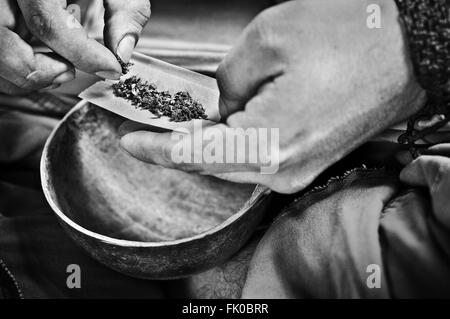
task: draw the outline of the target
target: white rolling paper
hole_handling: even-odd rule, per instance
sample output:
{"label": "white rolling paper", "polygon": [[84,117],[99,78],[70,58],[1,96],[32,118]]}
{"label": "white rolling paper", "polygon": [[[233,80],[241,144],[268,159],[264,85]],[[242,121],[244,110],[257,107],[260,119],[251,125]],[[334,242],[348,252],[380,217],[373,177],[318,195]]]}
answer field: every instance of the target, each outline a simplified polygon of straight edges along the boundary
{"label": "white rolling paper", "polygon": [[220,120],[219,109],[218,111],[219,91],[215,79],[144,55],[138,53],[134,53],[131,61],[134,65],[130,69],[127,75],[123,75],[122,79],[135,75],[148,82],[153,83],[157,86],[158,90],[168,91],[172,94],[181,91],[187,91],[196,100],[202,104],[208,117],[208,120],[194,120],[186,122],[171,122],[168,117],[157,117],[147,110],[136,109],[128,100],[114,96],[112,86],[116,81],[107,80],[98,82],[88,88],[80,93],[79,97],[107,110],[133,121],[150,125],[156,127],[171,130],[186,129],[190,130],[196,122],[200,121],[203,126],[211,125]]}

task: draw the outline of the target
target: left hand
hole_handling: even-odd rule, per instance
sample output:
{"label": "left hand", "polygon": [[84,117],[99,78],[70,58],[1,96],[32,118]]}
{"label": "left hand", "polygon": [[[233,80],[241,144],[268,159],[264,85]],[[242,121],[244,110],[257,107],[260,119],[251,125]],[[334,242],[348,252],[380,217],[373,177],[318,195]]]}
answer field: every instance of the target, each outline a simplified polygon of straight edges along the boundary
{"label": "left hand", "polygon": [[432,203],[434,214],[438,222],[450,229],[450,154],[450,144],[443,143],[433,146],[426,150],[425,154],[414,160],[403,169],[400,175],[400,179],[405,183],[412,186],[420,187],[420,186],[428,188]]}
{"label": "left hand", "polygon": [[[158,133],[133,130],[129,123],[121,129],[127,133],[121,140],[122,147],[132,155],[141,160],[169,167],[213,175],[232,181],[263,184],[280,193],[292,193],[303,189],[328,167],[381,131],[417,112],[423,103],[424,93],[415,81],[396,7],[394,1],[328,0],[300,0],[283,3],[268,9],[259,15],[246,29],[235,46],[218,68],[217,78],[221,95],[219,109],[225,123],[203,130],[204,147],[218,130],[225,134],[227,128],[279,128],[279,170],[273,174],[260,174],[262,162],[229,165],[198,163],[175,163],[171,154],[177,142],[171,139],[171,133]],[[367,6],[374,3],[381,7],[382,28],[370,29],[367,25]],[[192,141],[186,138],[185,145],[191,145]],[[194,149],[192,153],[199,153],[204,149]]]}
{"label": "left hand", "polygon": [[[129,60],[139,35],[150,16],[150,0],[105,0],[105,25],[104,34],[105,46],[88,37],[85,29],[75,20],[69,11],[66,0],[0,0],[0,93],[12,95],[22,95],[38,90],[55,88],[66,82],[71,81],[75,75],[74,68],[108,79],[119,79],[121,75],[121,67],[113,53],[117,53],[125,62]],[[23,37],[27,32],[32,34],[54,52],[35,52],[31,46]]]}

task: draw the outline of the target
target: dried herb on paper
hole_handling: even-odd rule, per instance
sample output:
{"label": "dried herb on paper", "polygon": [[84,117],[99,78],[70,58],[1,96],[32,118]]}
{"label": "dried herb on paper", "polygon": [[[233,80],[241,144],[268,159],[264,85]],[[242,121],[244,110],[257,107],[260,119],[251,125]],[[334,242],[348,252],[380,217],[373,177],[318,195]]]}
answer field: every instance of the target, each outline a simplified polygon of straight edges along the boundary
{"label": "dried herb on paper", "polygon": [[133,64],[134,63],[129,62],[127,63],[122,60],[118,55],[119,54],[115,54],[115,56],[120,65],[122,69],[122,74],[126,74],[130,71],[129,70]]}
{"label": "dried herb on paper", "polygon": [[158,117],[166,116],[170,118],[170,121],[179,122],[189,121],[195,119],[206,119],[207,117],[205,110],[201,104],[192,98],[188,92],[178,92],[173,95],[166,91],[159,91],[155,85],[147,82],[135,76],[131,77],[113,84],[113,91],[114,95],[128,100],[137,108],[150,111],[153,114]]}

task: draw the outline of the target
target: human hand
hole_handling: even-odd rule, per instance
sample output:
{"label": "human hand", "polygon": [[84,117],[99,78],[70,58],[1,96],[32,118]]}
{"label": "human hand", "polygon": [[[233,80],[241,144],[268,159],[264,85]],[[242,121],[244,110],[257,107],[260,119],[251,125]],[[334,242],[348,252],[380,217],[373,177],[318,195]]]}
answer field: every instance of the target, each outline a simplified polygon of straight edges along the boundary
{"label": "human hand", "polygon": [[[22,94],[45,88],[52,89],[74,78],[74,68],[109,79],[118,79],[121,74],[121,67],[113,53],[117,53],[125,62],[129,60],[139,35],[150,16],[150,0],[135,0],[131,1],[115,0],[105,0],[105,26],[104,35],[106,47],[94,40],[89,38],[81,25],[74,24],[73,18],[67,10],[67,2],[63,0],[0,0],[0,92],[11,94]],[[15,32],[24,22],[30,32],[55,52],[49,53],[35,53],[31,47]]]}
{"label": "human hand", "polygon": [[[225,131],[229,128],[279,128],[279,170],[274,174],[260,174],[261,162],[230,165],[187,162],[177,163],[173,160],[172,151],[178,141],[173,140],[170,133],[159,133],[134,131],[129,122],[122,127],[122,132],[127,133],[121,140],[122,147],[132,155],[141,160],[169,167],[213,175],[233,181],[263,184],[278,192],[292,193],[303,189],[328,167],[381,131],[413,114],[423,105],[424,92],[414,79],[401,26],[394,1],[328,0],[298,0],[280,4],[261,13],[246,29],[235,46],[219,67],[217,77],[221,95],[219,109],[225,123],[203,130],[204,141],[211,138],[211,130]],[[367,6],[375,3],[381,7],[382,28],[370,29],[367,25]],[[186,145],[194,145],[190,139],[185,140]],[[193,148],[192,153],[203,152]]]}
{"label": "human hand", "polygon": [[401,171],[400,178],[404,183],[413,186],[420,186],[428,188],[430,193],[434,213],[438,221],[444,225],[450,228],[450,168],[450,143],[443,143],[431,147],[423,153],[426,155],[421,156],[414,160]]}

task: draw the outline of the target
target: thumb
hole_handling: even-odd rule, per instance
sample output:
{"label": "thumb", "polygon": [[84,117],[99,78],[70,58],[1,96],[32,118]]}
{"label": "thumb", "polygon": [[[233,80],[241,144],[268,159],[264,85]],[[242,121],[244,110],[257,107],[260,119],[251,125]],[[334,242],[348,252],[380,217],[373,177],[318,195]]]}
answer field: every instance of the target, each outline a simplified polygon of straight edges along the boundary
{"label": "thumb", "polygon": [[150,0],[130,0],[126,1],[122,0],[104,0],[105,12],[105,23],[104,36],[105,44],[110,50],[118,55],[124,62],[128,62],[137,43],[139,36],[150,17],[151,11]]}
{"label": "thumb", "polygon": [[[235,179],[242,177],[242,173],[254,173],[275,174],[269,169],[278,167],[276,138],[269,137],[265,134],[258,135],[258,131],[246,131],[242,129],[234,129],[222,124],[203,127],[201,123],[195,123],[192,131],[186,129],[184,133],[178,132],[157,133],[148,131],[130,131],[127,123],[120,128],[123,135],[120,142],[121,147],[131,155],[142,161],[167,167],[208,175],[221,175],[227,173],[240,173],[235,175]],[[266,142],[270,139],[270,145]],[[269,166],[272,162],[275,166]]]}
{"label": "thumb", "polygon": [[240,183],[261,184],[280,192],[290,192],[288,186],[284,179],[276,178],[279,166],[278,135],[268,136],[274,132],[255,131],[251,129],[247,130],[229,127],[223,124],[202,127],[201,123],[195,124],[193,130],[187,130],[183,133],[178,132],[158,133],[147,131],[133,131],[133,126],[139,130],[139,126],[128,123],[121,127],[121,134],[126,134],[121,137],[120,144],[122,148],[132,156],[142,161],[170,168],[207,175],[211,175],[228,181]]}
{"label": "thumb", "polygon": [[[267,14],[260,14],[248,25],[231,50],[226,56],[219,66],[216,75],[217,80],[220,92],[219,111],[222,119],[226,119],[232,114],[244,109],[246,104],[257,92],[266,83],[270,82],[283,73],[285,67],[285,63],[278,53],[276,45],[272,43],[272,39],[276,37],[267,26],[270,22],[267,17]],[[276,8],[267,9],[271,11],[280,9]]]}

